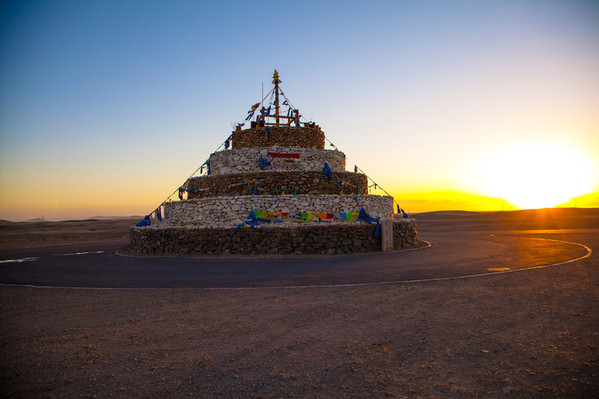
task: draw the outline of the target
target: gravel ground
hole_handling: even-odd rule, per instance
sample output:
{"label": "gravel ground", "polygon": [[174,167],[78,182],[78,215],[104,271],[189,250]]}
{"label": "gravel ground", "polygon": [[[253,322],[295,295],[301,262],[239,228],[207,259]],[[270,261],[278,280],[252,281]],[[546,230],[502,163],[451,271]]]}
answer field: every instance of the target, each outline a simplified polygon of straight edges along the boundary
{"label": "gravel ground", "polygon": [[[559,239],[581,243],[593,248],[593,256],[580,261],[548,268],[470,279],[379,286],[291,289],[209,290],[193,289],[111,290],[43,289],[0,286],[0,396],[13,398],[148,397],[266,398],[413,397],[439,398],[484,397],[542,398],[553,397],[599,397],[599,275],[598,271],[599,229],[589,229],[588,216],[577,226],[551,226],[552,230],[529,230],[534,227],[549,228],[538,221],[501,224],[489,214],[444,213],[419,216],[421,238],[450,233],[452,224],[473,235],[488,234]],[[515,263],[525,253],[519,250],[513,255]]]}

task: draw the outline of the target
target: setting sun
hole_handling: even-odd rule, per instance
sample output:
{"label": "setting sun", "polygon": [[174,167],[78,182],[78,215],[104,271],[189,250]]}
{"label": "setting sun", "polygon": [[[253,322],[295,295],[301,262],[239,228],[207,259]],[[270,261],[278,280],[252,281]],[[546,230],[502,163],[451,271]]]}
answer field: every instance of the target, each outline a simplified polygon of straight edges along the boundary
{"label": "setting sun", "polygon": [[539,208],[556,206],[567,202],[578,196],[586,194],[594,189],[595,179],[595,172],[592,161],[585,154],[563,146],[544,144],[526,144],[499,152],[483,160],[469,173],[470,185],[474,185],[486,195],[504,199],[518,208]]}

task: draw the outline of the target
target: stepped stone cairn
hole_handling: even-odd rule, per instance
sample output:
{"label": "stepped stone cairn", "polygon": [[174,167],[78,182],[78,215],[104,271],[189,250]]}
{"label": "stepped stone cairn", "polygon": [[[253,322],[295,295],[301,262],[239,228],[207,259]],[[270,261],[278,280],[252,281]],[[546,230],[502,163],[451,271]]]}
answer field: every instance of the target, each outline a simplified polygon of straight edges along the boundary
{"label": "stepped stone cairn", "polygon": [[[293,108],[279,86],[281,82],[276,69],[273,78],[274,87],[268,95],[271,100],[253,105],[244,123],[240,123],[224,143],[225,150],[213,152],[200,169],[201,176],[190,177],[178,191],[179,201],[167,200],[131,230],[131,246],[133,251],[144,254],[177,255],[340,254],[408,248],[416,245],[416,221],[408,216],[397,206],[398,213],[394,215],[394,201],[392,197],[369,194],[368,177],[355,167],[353,172],[346,171],[345,154],[337,149],[325,150],[325,135],[319,126],[311,122],[301,122],[299,111]],[[281,112],[280,97],[288,108],[286,113]],[[241,129],[248,122],[252,127]]]}

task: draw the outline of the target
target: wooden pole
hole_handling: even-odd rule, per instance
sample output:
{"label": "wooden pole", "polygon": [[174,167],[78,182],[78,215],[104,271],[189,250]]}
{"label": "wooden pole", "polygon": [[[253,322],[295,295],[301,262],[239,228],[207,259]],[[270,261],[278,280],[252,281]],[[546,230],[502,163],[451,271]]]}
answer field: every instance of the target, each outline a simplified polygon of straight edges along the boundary
{"label": "wooden pole", "polygon": [[273,83],[275,86],[275,111],[276,125],[278,128],[280,124],[279,119],[279,83],[281,83],[277,70],[275,68],[273,76]]}

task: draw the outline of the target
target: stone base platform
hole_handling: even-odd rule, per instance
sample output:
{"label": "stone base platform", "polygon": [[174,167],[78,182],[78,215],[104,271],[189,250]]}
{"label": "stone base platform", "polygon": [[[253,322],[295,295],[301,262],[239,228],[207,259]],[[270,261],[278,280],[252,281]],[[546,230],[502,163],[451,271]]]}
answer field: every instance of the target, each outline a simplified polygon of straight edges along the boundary
{"label": "stone base platform", "polygon": [[[263,225],[252,228],[245,226],[236,230],[232,228],[206,228],[190,226],[166,226],[162,225],[141,227],[133,227],[130,233],[132,251],[142,254],[175,255],[211,255],[306,254],[345,254],[382,251],[381,235],[373,236],[377,225],[360,222],[351,223],[309,223],[289,226]],[[393,248],[398,249],[416,246],[416,221],[412,219],[393,220]]]}
{"label": "stone base platform", "polygon": [[358,212],[362,207],[373,217],[379,217],[383,219],[393,217],[393,198],[389,196],[367,195],[354,196],[344,195],[284,195],[280,196],[266,195],[246,196],[201,198],[165,203],[165,224],[178,225],[194,225],[200,227],[233,227],[247,219],[250,210],[292,213],[301,212],[327,213]]}

